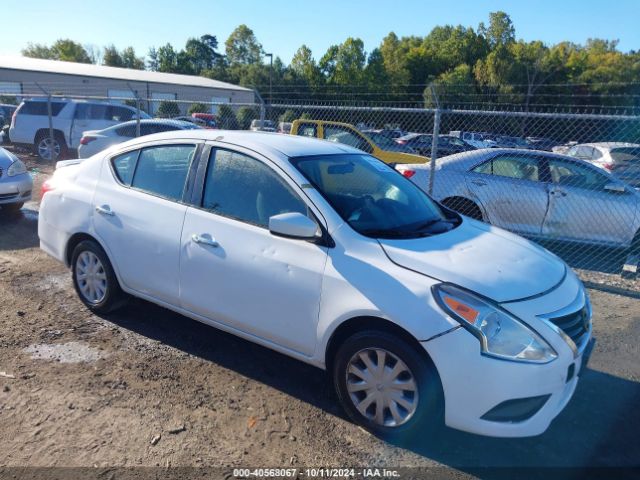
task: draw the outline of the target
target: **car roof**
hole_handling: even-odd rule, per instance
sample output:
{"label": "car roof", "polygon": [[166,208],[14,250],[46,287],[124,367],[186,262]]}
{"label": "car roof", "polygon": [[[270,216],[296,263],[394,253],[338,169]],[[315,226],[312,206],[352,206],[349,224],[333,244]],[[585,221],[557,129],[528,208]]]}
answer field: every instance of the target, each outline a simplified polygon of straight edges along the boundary
{"label": "car roof", "polygon": [[528,156],[534,155],[567,160],[576,161],[575,158],[551,152],[535,150],[511,148],[485,148],[455,154],[436,159],[438,166],[447,169],[447,168],[459,170],[463,169],[466,170],[479,163],[492,158],[500,154],[509,154],[519,156],[521,155]]}
{"label": "car roof", "polygon": [[282,154],[288,157],[319,155],[342,154],[347,153],[364,154],[362,151],[344,144],[307,137],[276,133],[239,130],[212,130],[199,129],[195,130],[179,130],[149,135],[126,142],[126,146],[133,146],[139,143],[147,143],[152,141],[177,140],[192,140],[217,141],[250,149],[265,156]]}

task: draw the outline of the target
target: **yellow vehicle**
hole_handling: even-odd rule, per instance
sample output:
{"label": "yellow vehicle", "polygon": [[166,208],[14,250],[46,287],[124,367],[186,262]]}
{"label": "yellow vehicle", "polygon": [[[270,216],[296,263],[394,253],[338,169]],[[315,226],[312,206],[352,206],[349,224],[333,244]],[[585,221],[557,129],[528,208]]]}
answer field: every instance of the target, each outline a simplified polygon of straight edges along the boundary
{"label": "yellow vehicle", "polygon": [[424,163],[428,161],[428,157],[421,156],[416,154],[399,151],[403,148],[390,139],[378,139],[378,143],[374,142],[370,137],[356,129],[353,125],[337,122],[318,120],[314,120],[298,119],[293,122],[290,133],[293,135],[306,136],[342,143],[359,149],[387,163]]}

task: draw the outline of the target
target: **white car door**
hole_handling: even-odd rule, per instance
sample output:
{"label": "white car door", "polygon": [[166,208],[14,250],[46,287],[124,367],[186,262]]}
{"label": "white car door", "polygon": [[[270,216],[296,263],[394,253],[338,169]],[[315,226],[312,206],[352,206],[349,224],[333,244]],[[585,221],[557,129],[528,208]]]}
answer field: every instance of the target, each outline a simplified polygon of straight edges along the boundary
{"label": "white car door", "polygon": [[179,263],[181,231],[187,207],[183,202],[191,164],[198,148],[195,143],[183,144],[163,144],[151,146],[115,156],[103,165],[100,180],[95,189],[93,223],[96,235],[105,248],[119,275],[124,287],[135,291],[145,296],[175,305],[179,304]]}
{"label": "white car door", "polygon": [[638,196],[620,182],[620,191],[606,189],[605,186],[617,183],[613,178],[594,166],[575,161],[559,159],[549,159],[548,163],[551,177],[549,211],[543,227],[543,234],[548,237],[583,242],[595,242],[616,245],[628,245],[637,229],[636,215]]}
{"label": "white car door", "polygon": [[548,205],[548,186],[540,180],[540,163],[538,158],[532,155],[527,155],[511,153],[502,153],[477,166],[466,175],[466,183],[467,187],[484,208],[489,223],[518,233],[534,235],[540,235]]}
{"label": "white car door", "polygon": [[267,161],[236,150],[215,148],[211,151],[208,169],[201,182],[203,190],[200,206],[188,208],[182,235],[180,277],[180,295],[182,308],[233,328],[256,336],[305,355],[311,355],[315,347],[323,273],[327,257],[327,247],[313,242],[279,237],[271,234],[267,227],[270,217],[281,213],[298,212],[311,216],[299,189]]}

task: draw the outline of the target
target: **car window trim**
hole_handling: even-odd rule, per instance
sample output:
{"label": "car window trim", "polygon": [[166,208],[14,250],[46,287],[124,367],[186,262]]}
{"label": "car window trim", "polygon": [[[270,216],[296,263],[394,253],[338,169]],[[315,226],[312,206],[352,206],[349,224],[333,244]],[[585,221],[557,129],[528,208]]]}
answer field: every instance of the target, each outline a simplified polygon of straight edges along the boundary
{"label": "car window trim", "polygon": [[[191,204],[190,200],[193,196],[193,192],[195,177],[195,173],[199,164],[204,142],[198,140],[184,139],[184,141],[179,141],[173,140],[160,143],[153,143],[131,146],[132,148],[117,152],[115,152],[106,159],[112,175],[117,184],[122,187],[149,195],[158,198],[183,205],[190,206]],[[195,151],[194,156],[188,168],[187,176],[185,180],[185,185],[181,199],[177,200],[170,198],[129,185],[124,184],[119,178],[113,164],[113,160],[118,157],[136,150],[137,152],[132,179],[132,184],[138,165],[138,163],[142,150],[155,147],[178,146],[186,146],[188,145],[195,146]]]}
{"label": "car window trim", "polygon": [[617,179],[608,177],[600,168],[593,165],[588,161],[577,158],[566,158],[550,157],[547,159],[547,167],[549,171],[550,184],[564,188],[577,189],[580,191],[585,191],[599,193],[606,193],[606,190],[602,189],[587,188],[573,185],[562,185],[559,183],[553,182],[551,176],[549,162],[554,160],[557,161],[575,165],[579,167],[583,167],[593,172],[597,175],[600,175],[607,179],[609,183],[611,182],[615,182],[619,183],[627,188],[627,185],[623,182]]}
{"label": "car window trim", "polygon": [[320,210],[305,193],[303,188],[299,186],[291,176],[274,162],[261,154],[250,149],[236,145],[218,141],[205,143],[202,149],[194,180],[193,189],[189,206],[212,215],[259,228],[269,233],[268,228],[215,212],[203,207],[204,189],[212,153],[216,150],[225,150],[252,158],[264,164],[278,175],[307,208],[313,219],[318,225],[321,231],[321,238],[305,240],[309,243],[312,243],[329,248],[335,247],[335,243],[328,231],[325,220]]}

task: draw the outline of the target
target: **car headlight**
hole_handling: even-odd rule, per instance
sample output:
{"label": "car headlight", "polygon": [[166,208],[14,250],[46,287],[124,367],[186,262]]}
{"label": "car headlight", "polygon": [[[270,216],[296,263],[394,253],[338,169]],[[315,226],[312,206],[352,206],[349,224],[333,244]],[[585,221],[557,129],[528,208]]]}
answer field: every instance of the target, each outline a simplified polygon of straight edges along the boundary
{"label": "car headlight", "polygon": [[7,175],[10,177],[26,173],[27,169],[25,165],[22,161],[18,160],[15,160],[9,167],[7,170]]}
{"label": "car headlight", "polygon": [[440,307],[479,339],[483,354],[507,360],[540,363],[548,363],[557,357],[555,350],[539,335],[529,327],[515,317],[491,302],[458,287],[448,284],[437,284],[433,288],[436,298]]}

